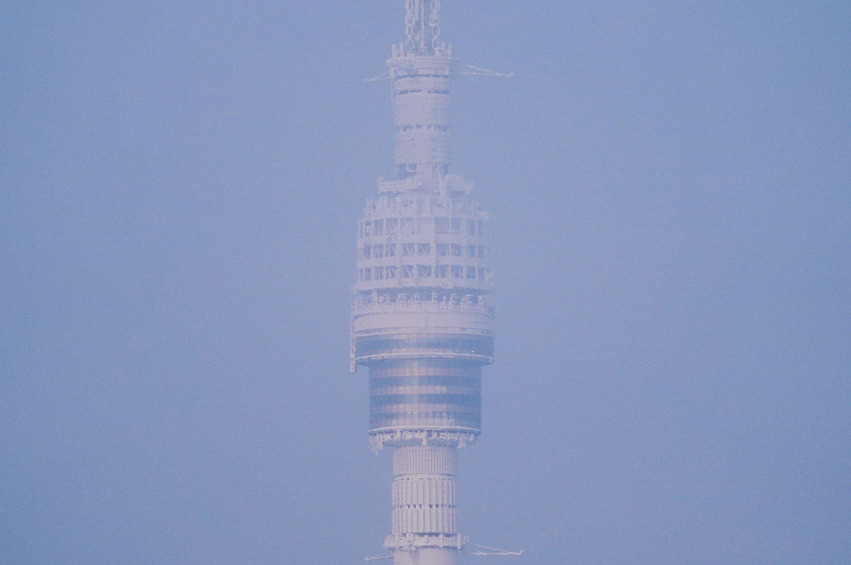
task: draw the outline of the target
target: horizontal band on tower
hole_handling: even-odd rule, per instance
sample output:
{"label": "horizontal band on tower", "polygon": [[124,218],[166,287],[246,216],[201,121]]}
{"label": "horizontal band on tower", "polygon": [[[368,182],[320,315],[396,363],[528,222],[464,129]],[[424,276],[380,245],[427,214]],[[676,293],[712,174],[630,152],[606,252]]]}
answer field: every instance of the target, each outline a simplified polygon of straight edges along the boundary
{"label": "horizontal band on tower", "polygon": [[490,358],[494,355],[493,338],[489,336],[457,337],[424,337],[397,338],[381,337],[372,338],[366,337],[358,337],[355,341],[356,354],[357,358],[381,355],[390,355],[395,353],[411,355],[415,354],[420,357],[440,356],[444,354],[455,356],[485,357]]}
{"label": "horizontal band on tower", "polygon": [[413,447],[400,447],[393,452],[393,475],[425,474],[432,475],[455,475],[457,462],[457,450],[448,447],[432,446],[417,446]]}

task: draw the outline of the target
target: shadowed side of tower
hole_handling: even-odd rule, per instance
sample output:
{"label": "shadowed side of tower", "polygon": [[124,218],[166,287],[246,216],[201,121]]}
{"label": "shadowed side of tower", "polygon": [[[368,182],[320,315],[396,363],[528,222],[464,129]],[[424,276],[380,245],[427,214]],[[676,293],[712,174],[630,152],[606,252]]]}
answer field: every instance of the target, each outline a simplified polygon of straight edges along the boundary
{"label": "shadowed side of tower", "polygon": [[392,530],[385,540],[396,565],[455,565],[465,540],[458,530],[456,511],[456,450],[475,441],[481,430],[481,367],[493,361],[492,305],[490,300],[491,276],[486,260],[489,251],[487,214],[472,195],[472,184],[450,173],[450,90],[454,67],[450,49],[439,41],[439,0],[406,0],[406,42],[394,46],[388,64],[392,90],[397,180],[378,182],[378,197],[368,201],[358,227],[358,257],[352,316],[352,368],[359,364],[369,367],[370,413],[370,437],[374,448],[393,448]]}

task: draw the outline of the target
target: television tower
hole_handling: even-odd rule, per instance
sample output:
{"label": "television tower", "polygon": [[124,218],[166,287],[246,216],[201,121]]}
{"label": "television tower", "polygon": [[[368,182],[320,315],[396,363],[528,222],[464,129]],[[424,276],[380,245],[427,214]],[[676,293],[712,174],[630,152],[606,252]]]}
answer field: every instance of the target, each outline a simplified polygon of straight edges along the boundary
{"label": "television tower", "polygon": [[488,216],[473,196],[473,185],[450,171],[450,87],[456,68],[449,46],[440,41],[439,0],[406,0],[405,41],[393,46],[387,74],[391,82],[397,179],[378,181],[378,196],[368,201],[358,226],[357,269],[351,320],[351,367],[368,366],[370,399],[369,434],[374,449],[393,449],[392,530],[383,543],[392,554],[394,565],[456,565],[466,539],[459,533],[456,515],[456,471],[457,449],[472,444],[481,432],[481,368],[493,361],[493,311],[490,292],[493,281],[486,260],[489,251]]}

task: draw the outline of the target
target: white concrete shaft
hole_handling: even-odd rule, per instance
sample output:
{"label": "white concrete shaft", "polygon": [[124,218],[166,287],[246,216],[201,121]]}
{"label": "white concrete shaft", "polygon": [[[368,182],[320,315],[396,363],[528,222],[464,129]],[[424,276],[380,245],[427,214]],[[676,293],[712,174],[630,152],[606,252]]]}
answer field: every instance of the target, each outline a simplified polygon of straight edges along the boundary
{"label": "white concrete shaft", "polygon": [[457,454],[454,448],[440,446],[408,446],[395,449],[393,457],[394,477],[392,493],[392,511],[393,535],[404,536],[409,534],[431,536],[451,536],[457,534],[456,506],[456,476]]}
{"label": "white concrete shaft", "polygon": [[458,550],[451,548],[422,548],[413,551],[401,550],[397,550],[393,552],[394,565],[458,565]]}

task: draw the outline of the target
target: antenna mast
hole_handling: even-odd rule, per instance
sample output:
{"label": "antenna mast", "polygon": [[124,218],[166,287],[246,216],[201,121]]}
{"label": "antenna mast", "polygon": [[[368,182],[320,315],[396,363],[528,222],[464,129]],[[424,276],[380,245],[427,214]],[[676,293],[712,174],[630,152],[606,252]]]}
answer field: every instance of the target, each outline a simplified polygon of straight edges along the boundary
{"label": "antenna mast", "polygon": [[440,0],[429,0],[428,16],[426,18],[426,0],[406,0],[406,14],[405,18],[406,34],[406,41],[404,45],[406,54],[428,54],[438,49],[438,38],[440,34],[440,22],[439,18]]}

